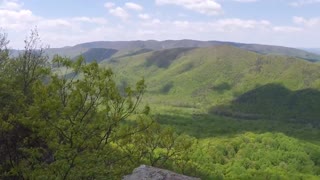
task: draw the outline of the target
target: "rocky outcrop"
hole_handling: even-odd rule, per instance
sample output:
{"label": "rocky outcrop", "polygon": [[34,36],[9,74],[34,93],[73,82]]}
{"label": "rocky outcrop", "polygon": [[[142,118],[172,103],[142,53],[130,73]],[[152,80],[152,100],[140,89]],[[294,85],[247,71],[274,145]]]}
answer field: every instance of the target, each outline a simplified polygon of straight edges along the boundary
{"label": "rocky outcrop", "polygon": [[172,172],[167,170],[162,169],[144,165],[141,165],[141,166],[135,169],[131,175],[124,176],[123,179],[124,180],[201,180],[198,178],[190,177]]}

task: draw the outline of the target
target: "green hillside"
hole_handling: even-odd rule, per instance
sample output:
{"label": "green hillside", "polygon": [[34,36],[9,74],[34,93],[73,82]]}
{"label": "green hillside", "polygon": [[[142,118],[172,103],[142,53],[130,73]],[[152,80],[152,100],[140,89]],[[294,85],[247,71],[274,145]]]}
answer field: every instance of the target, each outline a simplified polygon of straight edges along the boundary
{"label": "green hillside", "polygon": [[[311,62],[320,61],[320,55],[312,51],[303,50],[294,48],[278,46],[269,45],[253,44],[248,44],[232,42],[214,41],[206,41],[190,40],[187,39],[183,40],[173,40],[157,41],[153,40],[143,41],[105,41],[89,42],[80,44],[70,47],[54,48],[50,48],[46,50],[47,55],[51,58],[56,54],[73,58],[81,54],[85,53],[91,49],[99,48],[110,49],[114,49],[119,51],[115,55],[115,57],[124,56],[130,56],[144,52],[147,52],[151,50],[161,50],[177,48],[193,48],[206,47],[223,46],[221,45],[236,47],[241,49],[250,51],[255,52],[259,54],[270,55],[283,55],[293,57],[301,58]],[[11,54],[16,54],[14,50]]]}
{"label": "green hillside", "polygon": [[315,89],[305,89],[294,91],[292,91],[278,84],[267,84],[245,93],[236,98],[229,107],[216,107],[212,109],[212,112],[218,114],[228,116],[234,116],[247,119],[257,119],[261,118],[272,119],[283,119],[300,122],[307,123],[319,124],[320,111],[319,113],[320,92]]}
{"label": "green hillside", "polygon": [[[251,106],[255,106],[260,103],[265,102],[265,99],[276,99],[275,102],[270,102],[269,106],[274,107],[273,105],[280,101],[284,104],[280,107],[286,108],[287,114],[290,108],[294,111],[301,112],[305,112],[301,114],[316,117],[316,114],[310,115],[317,109],[314,107],[320,107],[319,101],[313,101],[315,104],[309,106],[308,111],[304,111],[306,107],[302,106],[310,99],[317,99],[316,91],[320,84],[320,66],[303,60],[289,57],[272,55],[263,55],[228,46],[219,46],[217,47],[192,49],[188,48],[182,48],[150,52],[138,55],[121,58],[108,63],[103,63],[103,65],[112,67],[121,81],[128,83],[142,77],[145,77],[148,87],[148,93],[145,99],[149,104],[157,104],[165,106],[182,107],[187,107],[201,109],[205,111],[212,107],[231,105],[234,101],[243,106],[242,99],[259,98],[251,95],[249,91],[253,91],[256,96],[263,96]],[[267,87],[271,84],[279,84],[280,88],[264,88],[262,91],[254,89],[265,86]],[[283,99],[277,99],[277,95],[283,97]],[[303,104],[302,99],[306,98]],[[283,94],[287,94],[284,98]],[[296,103],[296,106],[291,103]],[[246,100],[250,102],[253,100]]]}
{"label": "green hillside", "polygon": [[118,50],[112,49],[96,48],[92,48],[88,50],[80,55],[75,57],[74,59],[76,59],[80,56],[81,56],[87,61],[85,62],[91,63],[89,62],[95,61],[99,63],[100,62],[106,59],[108,59],[114,55],[114,54],[118,52]]}
{"label": "green hillside", "polygon": [[257,44],[248,44],[232,42],[216,41],[206,41],[190,40],[186,39],[184,40],[174,40],[156,41],[152,40],[146,41],[114,41],[116,42],[108,41],[92,42],[81,44],[74,46],[77,48],[81,47],[84,48],[95,48],[99,47],[108,48],[114,48],[120,50],[134,50],[146,48],[156,50],[170,49],[177,48],[186,48],[207,47],[211,47],[224,45],[231,46],[259,53],[260,54],[279,55],[283,55],[293,57],[301,58],[310,61],[320,61],[320,55],[316,53],[294,48],[278,46]]}
{"label": "green hillside", "polygon": [[252,44],[234,44],[234,46],[243,49],[248,50],[262,54],[263,54],[284,55],[294,57],[301,58],[310,61],[314,62],[315,61],[319,61],[319,54],[314,52],[302,50],[300,49],[283,47],[279,46],[264,45]]}
{"label": "green hillside", "polygon": [[89,48],[75,47],[65,47],[61,48],[50,48],[45,50],[45,52],[49,57],[49,59],[51,59],[55,56],[53,55],[59,54],[60,56],[64,56],[68,57],[73,58],[89,50],[87,49]]}
{"label": "green hillside", "polygon": [[[143,77],[144,77],[147,85],[147,92],[144,97],[143,103],[150,105],[154,117],[161,125],[174,127],[178,133],[185,133],[192,137],[196,137],[200,141],[186,158],[190,158],[190,163],[186,172],[204,179],[318,179],[320,174],[320,146],[319,113],[320,101],[320,65],[300,59],[286,56],[272,55],[265,55],[229,46],[217,46],[215,47],[193,48],[177,48],[143,53],[138,55],[116,58],[109,62],[104,62],[100,66],[111,67],[116,74],[116,78],[120,83],[119,87],[122,88]],[[180,173],[179,169],[174,169]]]}

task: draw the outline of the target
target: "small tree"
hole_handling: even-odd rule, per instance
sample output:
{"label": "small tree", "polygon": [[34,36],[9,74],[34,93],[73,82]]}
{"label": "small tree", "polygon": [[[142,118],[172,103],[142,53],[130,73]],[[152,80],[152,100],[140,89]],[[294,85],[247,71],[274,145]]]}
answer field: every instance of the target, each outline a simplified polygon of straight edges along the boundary
{"label": "small tree", "polygon": [[[33,30],[25,42],[25,49],[17,58],[10,58],[6,49],[8,42],[5,35],[0,35],[0,56],[2,65],[0,69],[0,179],[118,179],[139,164],[143,163],[163,167],[174,167],[183,173],[190,160],[190,151],[185,151],[193,146],[194,139],[176,134],[172,128],[163,128],[147,115],[151,108],[138,109],[141,99],[146,87],[143,79],[137,82],[134,88],[122,86],[123,90],[119,89],[114,80],[114,75],[111,69],[102,68],[96,63],[86,64],[82,56],[72,62],[69,58],[55,56],[50,67],[44,52],[37,31]],[[132,114],[133,118],[129,119]]]}
{"label": "small tree", "polygon": [[[94,178],[98,176],[107,177],[120,160],[113,154],[117,151],[112,144],[121,137],[115,135],[120,124],[130,115],[135,112],[137,107],[140,102],[145,89],[144,80],[138,82],[135,89],[126,88],[126,95],[121,95],[113,79],[113,72],[109,69],[103,69],[99,67],[97,63],[85,64],[82,57],[73,62],[66,58],[56,56],[53,61],[58,68],[63,67],[69,69],[72,74],[69,80],[56,74],[52,75],[48,84],[44,84],[40,81],[34,86],[33,90],[36,95],[34,104],[29,110],[28,116],[37,124],[37,133],[43,137],[48,144],[48,149],[53,152],[46,152],[52,155],[46,161],[50,162],[46,167],[44,172],[42,166],[37,173],[44,173],[47,177],[50,173],[53,177],[57,175],[64,180],[70,177],[81,177]],[[35,167],[29,166],[33,172]],[[38,148],[38,152],[43,151]],[[38,176],[40,174],[34,173]]]}
{"label": "small tree", "polygon": [[[0,64],[2,67],[2,63],[7,60],[8,56],[8,52],[7,45],[9,44],[9,40],[7,38],[7,34],[0,31]],[[0,68],[2,68],[1,66]]]}
{"label": "small tree", "polygon": [[[25,148],[36,147],[42,144],[40,139],[35,136],[31,127],[26,126],[25,118],[28,108],[33,102],[33,97],[30,92],[32,85],[36,82],[38,78],[45,76],[47,71],[45,67],[46,61],[45,57],[42,61],[38,61],[31,55],[38,54],[39,50],[30,44],[38,44],[38,35],[32,31],[31,36],[24,42],[26,43],[25,50],[20,54],[18,58],[10,58],[7,47],[9,42],[5,33],[0,35],[0,56],[1,60],[0,77],[0,140],[0,147],[1,175],[7,177],[23,178],[23,173],[19,167],[20,162],[28,156],[24,151]],[[41,52],[38,57],[43,57]]]}
{"label": "small tree", "polygon": [[[130,162],[136,166],[140,164],[147,164],[152,166],[170,169],[173,169],[178,172],[187,173],[186,171],[192,167],[190,156],[192,155],[194,146],[196,143],[196,139],[186,135],[180,135],[176,133],[172,127],[163,127],[155,121],[151,119],[147,120],[145,118],[141,118],[139,122],[136,125],[136,132],[126,139],[122,139],[116,142],[117,146],[128,156]],[[122,127],[122,131],[125,132],[132,131],[129,126],[127,127]],[[138,131],[142,129],[144,131]]]}

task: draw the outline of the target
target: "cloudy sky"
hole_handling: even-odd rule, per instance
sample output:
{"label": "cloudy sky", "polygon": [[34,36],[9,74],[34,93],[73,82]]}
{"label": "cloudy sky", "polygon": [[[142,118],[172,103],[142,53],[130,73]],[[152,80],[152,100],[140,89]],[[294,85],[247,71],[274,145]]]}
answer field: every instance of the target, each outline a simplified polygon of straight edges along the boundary
{"label": "cloudy sky", "polygon": [[58,47],[69,46],[84,42],[95,41],[134,40],[144,40],[153,39],[158,40],[179,39],[215,40],[280,45],[294,47],[320,48],[320,0],[112,0],[12,0],[0,0],[0,27],[2,32],[6,32],[11,40],[10,47],[15,48],[22,48],[24,39],[29,33],[31,29],[37,28],[43,42],[51,47]]}

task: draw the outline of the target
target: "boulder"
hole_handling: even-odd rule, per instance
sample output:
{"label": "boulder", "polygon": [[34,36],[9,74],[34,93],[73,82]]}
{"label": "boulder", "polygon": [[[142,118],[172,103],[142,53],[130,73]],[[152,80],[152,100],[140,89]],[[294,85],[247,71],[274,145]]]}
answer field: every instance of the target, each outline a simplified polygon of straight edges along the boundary
{"label": "boulder", "polygon": [[132,174],[128,175],[123,177],[123,180],[201,180],[198,178],[196,178],[183,175],[175,173],[171,171],[166,170],[145,165],[141,165],[141,166],[135,169],[134,170]]}

